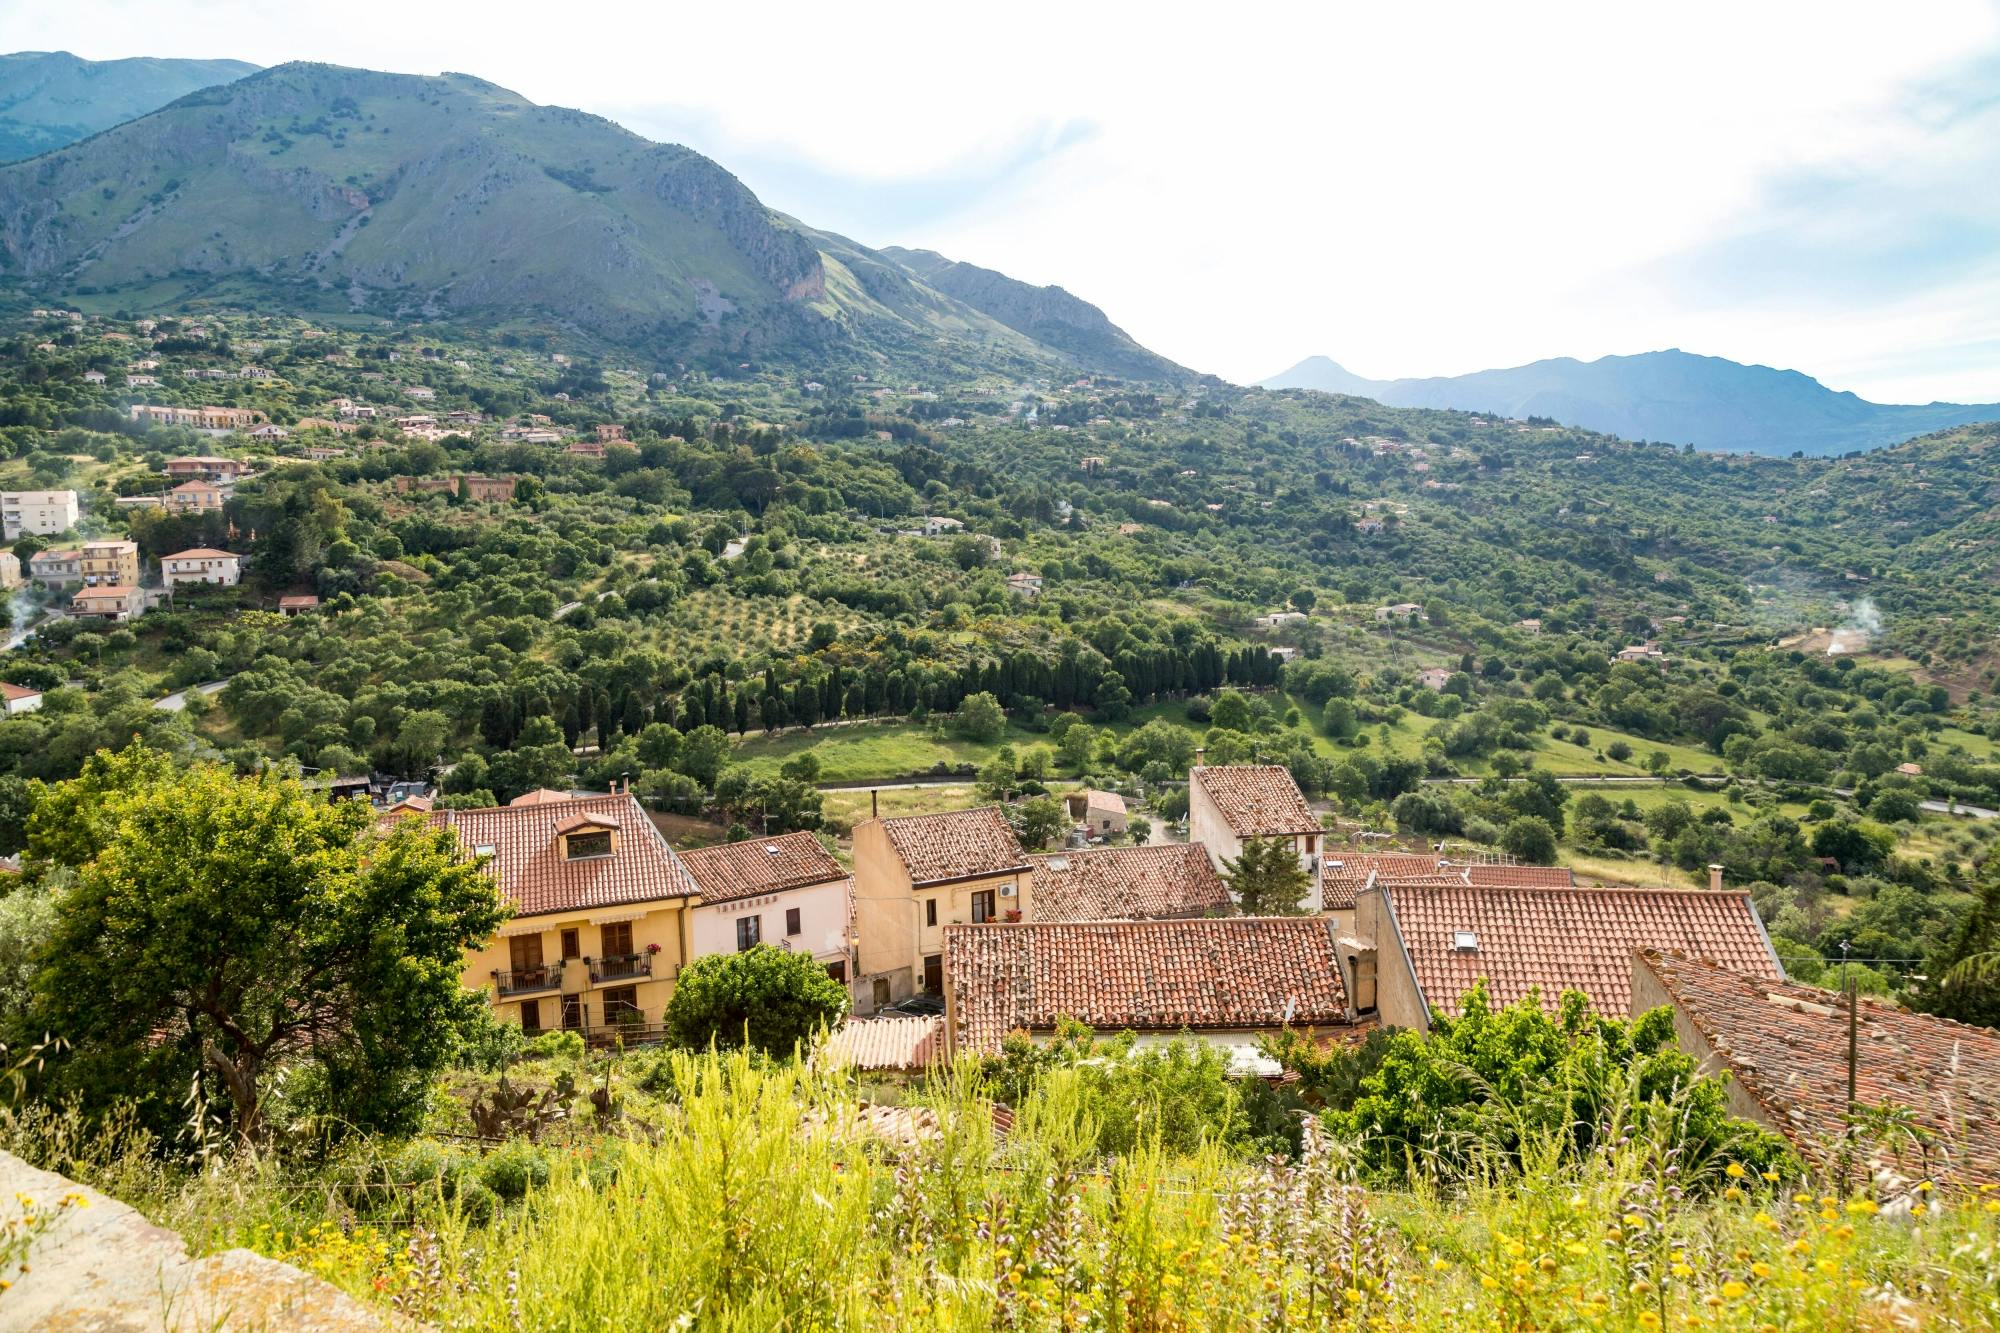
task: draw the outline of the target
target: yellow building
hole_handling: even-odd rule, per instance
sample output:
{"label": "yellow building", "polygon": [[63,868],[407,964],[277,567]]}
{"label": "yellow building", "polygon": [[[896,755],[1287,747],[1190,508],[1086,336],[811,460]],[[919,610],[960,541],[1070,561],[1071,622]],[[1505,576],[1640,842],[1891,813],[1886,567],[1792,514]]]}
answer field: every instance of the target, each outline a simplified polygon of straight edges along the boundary
{"label": "yellow building", "polygon": [[696,884],[634,797],[626,793],[576,798],[557,792],[534,792],[505,807],[432,811],[424,816],[433,826],[453,830],[466,854],[483,860],[514,913],[487,945],[468,956],[463,983],[488,992],[497,1013],[533,1033],[559,1027],[602,1038],[619,1032],[658,1035],[675,979],[690,954],[690,912],[699,899]]}
{"label": "yellow building", "polygon": [[1033,867],[1007,820],[997,807],[866,821],[853,830],[858,1005],[867,1012],[922,992],[940,998],[944,993],[944,927],[951,925],[1024,920],[1031,909]]}
{"label": "yellow building", "polygon": [[138,547],[134,541],[121,539],[101,539],[84,542],[80,548],[80,571],[86,586],[136,586],[140,581]]}

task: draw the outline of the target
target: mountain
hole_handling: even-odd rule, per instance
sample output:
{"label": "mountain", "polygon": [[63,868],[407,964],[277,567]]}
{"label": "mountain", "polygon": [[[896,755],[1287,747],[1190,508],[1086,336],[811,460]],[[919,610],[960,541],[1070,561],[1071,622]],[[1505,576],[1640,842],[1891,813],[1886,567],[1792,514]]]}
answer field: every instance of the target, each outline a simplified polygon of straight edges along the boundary
{"label": "mountain", "polygon": [[1819,457],[1884,446],[1960,425],[2000,419],[2000,404],[1891,405],[1869,402],[1850,392],[1833,391],[1801,372],[1746,365],[1675,349],[1585,362],[1565,357],[1453,377],[1374,381],[1355,376],[1326,357],[1313,357],[1262,383],[1265,388],[1306,388],[1375,399],[1389,406],[1443,408],[1492,413],[1514,418],[1542,417],[1631,439],[1689,443],[1703,449],[1786,455],[1796,451]]}
{"label": "mountain", "polygon": [[197,89],[230,82],[256,71],[257,66],[240,61],[133,58],[108,61],[86,61],[67,52],[23,52],[0,55],[0,162],[14,161],[53,150],[157,109]]}
{"label": "mountain", "polygon": [[[625,346],[722,363],[762,357],[818,365],[830,356],[868,365],[1013,373],[1179,371],[1131,342],[1094,308],[1064,293],[889,255],[774,212],[720,165],[685,147],[653,143],[595,115],[537,104],[470,75],[420,77],[295,62],[188,95],[153,113],[32,161],[0,168],[0,282],[30,293],[163,305],[196,300],[283,309],[566,329]],[[969,300],[931,285],[927,272]]]}
{"label": "mountain", "polygon": [[1082,363],[1098,366],[1120,375],[1140,379],[1179,379],[1190,375],[1186,369],[1142,347],[1096,307],[1057,286],[1036,287],[992,270],[949,259],[932,251],[886,247],[879,252],[928,285],[1044,345],[1066,352]]}

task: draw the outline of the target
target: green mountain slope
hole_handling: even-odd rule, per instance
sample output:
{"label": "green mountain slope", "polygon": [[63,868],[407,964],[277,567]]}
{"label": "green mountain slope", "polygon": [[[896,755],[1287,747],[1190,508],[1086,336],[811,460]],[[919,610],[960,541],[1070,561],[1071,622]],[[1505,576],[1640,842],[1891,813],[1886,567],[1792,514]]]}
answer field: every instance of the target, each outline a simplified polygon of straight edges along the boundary
{"label": "green mountain slope", "polygon": [[293,63],[186,97],[151,115],[30,162],[0,169],[0,281],[37,293],[114,295],[155,305],[197,297],[273,309],[355,312],[410,319],[551,325],[630,346],[697,357],[870,364],[1018,373],[1117,368],[1139,363],[1123,348],[1114,366],[1076,342],[1044,342],[922,282],[904,265],[772,211],[718,164],[684,147],[653,143],[594,115],[540,105],[468,75],[420,77]]}
{"label": "green mountain slope", "polygon": [[88,61],[66,52],[19,52],[0,55],[0,163],[48,152],[157,109],[196,89],[232,82],[259,68],[241,61],[134,58],[108,61]]}

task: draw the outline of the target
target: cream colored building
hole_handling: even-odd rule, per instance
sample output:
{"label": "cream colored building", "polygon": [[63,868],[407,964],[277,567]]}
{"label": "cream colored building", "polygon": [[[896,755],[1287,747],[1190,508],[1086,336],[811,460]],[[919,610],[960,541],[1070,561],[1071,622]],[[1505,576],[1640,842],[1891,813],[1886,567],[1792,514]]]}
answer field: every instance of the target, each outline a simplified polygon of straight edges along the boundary
{"label": "cream colored building", "polygon": [[854,865],[858,1008],[867,1013],[919,993],[942,996],[944,989],[944,930],[949,925],[1020,921],[1032,910],[1033,867],[1001,809],[990,806],[972,810],[865,821],[854,829]]}
{"label": "cream colored building", "polygon": [[211,548],[193,548],[162,557],[161,561],[163,582],[168,588],[189,584],[211,584],[236,587],[240,580],[240,556]]}
{"label": "cream colored building", "polygon": [[80,516],[80,506],[76,490],[55,490],[51,491],[18,491],[0,492],[0,530],[10,543],[26,534],[53,535],[73,529]]}
{"label": "cream colored building", "polygon": [[80,573],[86,586],[136,586],[141,578],[137,543],[127,539],[98,539],[82,543],[80,549]]}
{"label": "cream colored building", "polygon": [[794,833],[686,850],[678,854],[702,895],[693,911],[692,950],[694,958],[745,951],[761,943],[812,955],[836,981],[849,986],[854,975],[850,941],[853,917],[853,878],[812,833]]}
{"label": "cream colored building", "polygon": [[1228,864],[1238,858],[1246,841],[1275,838],[1292,845],[1310,882],[1301,909],[1315,914],[1323,909],[1321,852],[1322,828],[1288,769],[1278,765],[1197,766],[1189,774],[1189,841],[1205,845],[1217,870],[1226,874]]}
{"label": "cream colored building", "polygon": [[700,894],[695,882],[635,798],[626,793],[581,797],[538,791],[503,807],[412,814],[455,834],[465,854],[483,862],[513,913],[490,942],[468,955],[463,982],[486,992],[497,1013],[532,1033],[561,1027],[604,1041],[618,1034],[658,1036],[678,972],[692,955],[691,912]]}

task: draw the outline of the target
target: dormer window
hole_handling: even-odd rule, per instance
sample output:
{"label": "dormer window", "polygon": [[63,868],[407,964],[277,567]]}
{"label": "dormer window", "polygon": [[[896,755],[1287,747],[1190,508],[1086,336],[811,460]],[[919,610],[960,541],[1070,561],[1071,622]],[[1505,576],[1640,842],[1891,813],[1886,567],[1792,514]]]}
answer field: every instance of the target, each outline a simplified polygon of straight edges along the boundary
{"label": "dormer window", "polygon": [[609,857],[614,853],[618,822],[615,818],[598,814],[581,814],[565,820],[556,826],[555,832],[564,860],[576,860]]}

